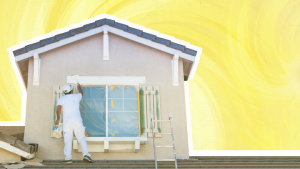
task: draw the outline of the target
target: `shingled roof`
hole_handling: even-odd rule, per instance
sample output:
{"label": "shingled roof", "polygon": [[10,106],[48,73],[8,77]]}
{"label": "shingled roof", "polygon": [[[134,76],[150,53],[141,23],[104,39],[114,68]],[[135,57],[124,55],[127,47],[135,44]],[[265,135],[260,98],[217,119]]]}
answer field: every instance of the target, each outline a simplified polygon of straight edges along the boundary
{"label": "shingled roof", "polygon": [[165,39],[161,37],[159,37],[150,33],[144,32],[142,30],[131,27],[125,24],[119,23],[114,20],[106,18],[104,18],[91,23],[85,24],[84,26],[73,29],[70,30],[63,33],[58,34],[52,37],[46,38],[34,43],[26,45],[25,47],[18,49],[13,51],[14,56],[17,56],[23,54],[27,52],[44,46],[58,41],[90,30],[104,25],[108,25],[127,32],[141,37],[167,46],[181,51],[184,53],[194,56],[198,55],[197,54],[197,51],[189,48],[181,44],[175,43],[168,39]]}

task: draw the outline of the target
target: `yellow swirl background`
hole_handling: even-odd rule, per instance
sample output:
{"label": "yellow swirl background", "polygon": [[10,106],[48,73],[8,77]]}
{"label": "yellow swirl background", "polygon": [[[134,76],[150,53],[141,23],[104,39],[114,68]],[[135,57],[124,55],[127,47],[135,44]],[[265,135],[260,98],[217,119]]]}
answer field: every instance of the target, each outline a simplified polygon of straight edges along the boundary
{"label": "yellow swirl background", "polygon": [[0,0],[0,7],[0,114],[0,121],[20,121],[21,97],[21,91],[10,63],[7,48],[15,45],[21,42],[83,20],[105,13],[118,17],[188,42],[192,44],[204,48],[194,80],[189,82],[193,144],[193,150],[300,150],[300,66],[299,62],[300,46],[300,0],[171,0],[79,0],[75,1],[57,0]]}

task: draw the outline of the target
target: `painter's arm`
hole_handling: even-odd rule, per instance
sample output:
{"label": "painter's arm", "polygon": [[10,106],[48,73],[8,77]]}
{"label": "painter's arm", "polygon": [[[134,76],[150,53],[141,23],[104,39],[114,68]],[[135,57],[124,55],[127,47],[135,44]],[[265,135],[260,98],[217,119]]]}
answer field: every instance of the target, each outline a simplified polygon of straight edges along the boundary
{"label": "painter's arm", "polygon": [[56,111],[57,115],[57,119],[55,123],[55,125],[58,125],[60,121],[61,109],[62,106],[60,105],[58,105]]}
{"label": "painter's arm", "polygon": [[77,86],[79,93],[81,93],[83,97],[83,93],[83,92],[81,88],[81,86],[78,82]]}

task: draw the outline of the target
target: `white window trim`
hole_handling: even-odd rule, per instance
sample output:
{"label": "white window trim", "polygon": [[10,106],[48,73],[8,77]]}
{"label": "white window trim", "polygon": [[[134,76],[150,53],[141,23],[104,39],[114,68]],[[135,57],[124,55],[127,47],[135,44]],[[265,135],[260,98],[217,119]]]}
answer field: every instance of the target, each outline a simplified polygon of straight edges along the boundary
{"label": "white window trim", "polygon": [[146,83],[146,77],[144,76],[80,76],[76,78],[73,78],[73,76],[67,76],[67,83],[72,84],[76,84],[77,82],[84,85],[90,84],[93,85],[138,85],[144,83]]}

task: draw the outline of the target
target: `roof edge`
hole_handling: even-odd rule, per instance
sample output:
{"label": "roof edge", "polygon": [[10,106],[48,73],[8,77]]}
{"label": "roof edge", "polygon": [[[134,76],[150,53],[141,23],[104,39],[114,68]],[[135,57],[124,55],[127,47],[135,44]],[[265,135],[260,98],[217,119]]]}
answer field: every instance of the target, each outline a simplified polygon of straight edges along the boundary
{"label": "roof edge", "polygon": [[168,35],[163,34],[158,32],[130,22],[116,17],[112,15],[102,14],[75,24],[73,24],[63,28],[55,30],[49,33],[41,35],[29,40],[24,41],[8,49],[12,50],[14,56],[17,56],[52,43],[54,43],[60,40],[71,37],[78,34],[83,33],[92,29],[106,25],[122,30],[129,33],[134,34],[143,38],[151,40],[154,42],[162,44],[175,49],[192,56],[196,56],[198,52],[199,47],[192,45],[185,41],[180,40]]}

